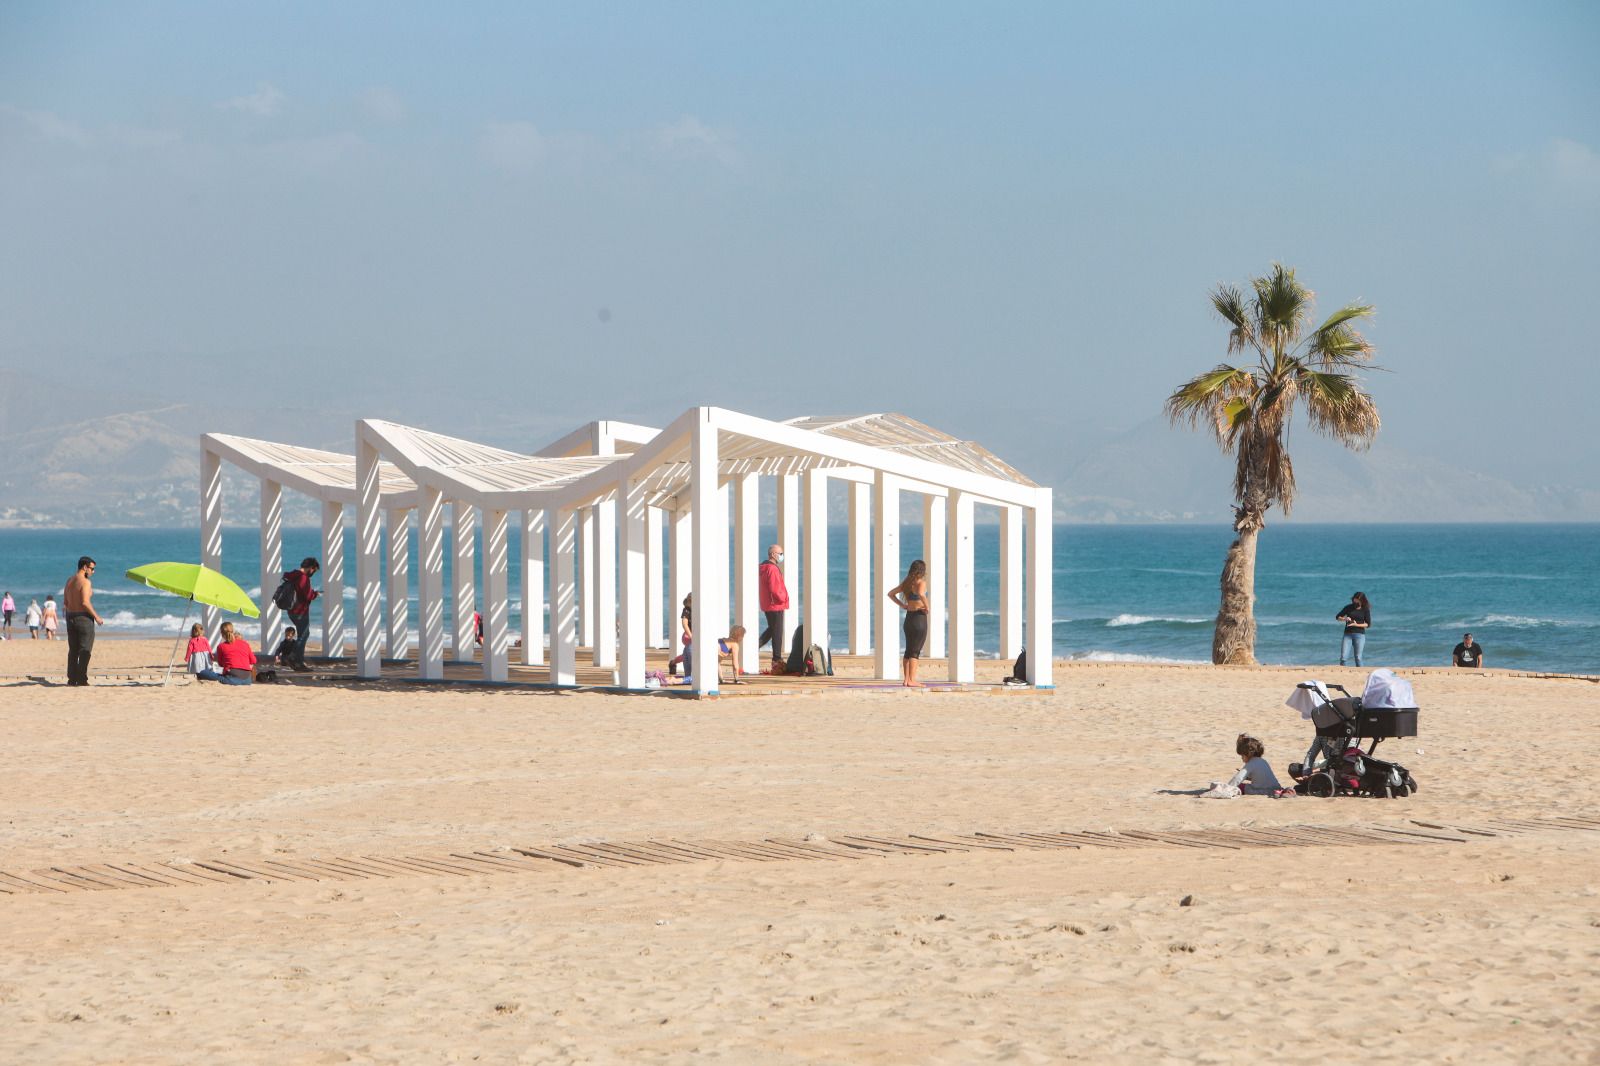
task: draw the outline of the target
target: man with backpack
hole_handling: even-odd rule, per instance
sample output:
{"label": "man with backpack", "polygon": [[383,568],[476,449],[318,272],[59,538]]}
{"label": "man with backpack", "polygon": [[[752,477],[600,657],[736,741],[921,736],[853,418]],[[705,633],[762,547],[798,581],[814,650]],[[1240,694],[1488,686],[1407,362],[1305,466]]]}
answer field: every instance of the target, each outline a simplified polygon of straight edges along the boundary
{"label": "man with backpack", "polygon": [[758,640],[758,648],[770,640],[773,658],[773,673],[779,673],[778,667],[783,661],[783,649],[784,615],[789,607],[789,599],[780,564],[783,558],[783,550],[781,545],[774,544],[769,547],[767,559],[758,566],[758,591],[759,607],[765,616],[766,627]]}
{"label": "man with backpack", "polygon": [[311,669],[305,664],[305,648],[310,629],[310,604],[320,594],[311,587],[311,578],[321,567],[316,557],[306,557],[298,569],[283,573],[283,580],[273,598],[276,605],[285,610],[296,635],[287,663],[280,655],[280,662],[299,672],[307,672]]}

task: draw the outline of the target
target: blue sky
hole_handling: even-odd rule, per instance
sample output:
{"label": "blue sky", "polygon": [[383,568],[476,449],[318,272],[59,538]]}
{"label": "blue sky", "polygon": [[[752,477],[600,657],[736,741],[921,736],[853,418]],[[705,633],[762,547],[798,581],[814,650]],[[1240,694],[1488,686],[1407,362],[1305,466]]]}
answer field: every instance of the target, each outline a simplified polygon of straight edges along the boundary
{"label": "blue sky", "polygon": [[1370,380],[1386,420],[1380,446],[1449,459],[1526,483],[1600,484],[1587,427],[1600,376],[1591,312],[1600,263],[1600,7],[1574,3],[947,5],[403,5],[9,4],[0,13],[0,365],[90,369],[107,385],[234,365],[320,384],[309,399],[473,436],[474,424],[529,435],[595,417],[660,418],[702,402],[776,415],[895,409],[987,443],[1045,479],[1098,439],[1150,419],[1171,387],[1223,357],[1222,330],[1207,308],[1207,290],[1286,261],[1333,307],[1356,298],[1379,306],[1370,334],[1390,372]]}

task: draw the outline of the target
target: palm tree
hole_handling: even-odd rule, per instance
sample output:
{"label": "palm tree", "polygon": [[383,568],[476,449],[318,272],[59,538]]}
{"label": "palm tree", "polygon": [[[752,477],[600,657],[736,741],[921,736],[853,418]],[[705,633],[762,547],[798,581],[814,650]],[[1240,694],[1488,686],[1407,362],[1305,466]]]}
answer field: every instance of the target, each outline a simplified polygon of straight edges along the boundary
{"label": "palm tree", "polygon": [[1172,423],[1210,424],[1224,453],[1235,456],[1235,533],[1221,576],[1221,599],[1213,640],[1213,663],[1253,665],[1256,628],[1253,614],[1256,543],[1268,509],[1277,503],[1288,516],[1296,493],[1293,465],[1285,441],[1297,401],[1313,429],[1355,450],[1368,448],[1381,427],[1377,407],[1353,374],[1371,363],[1373,349],[1352,324],[1373,314],[1373,306],[1350,303],[1302,338],[1313,312],[1314,294],[1297,281],[1293,270],[1276,263],[1268,275],[1251,279],[1249,295],[1235,286],[1219,285],[1210,296],[1213,306],[1230,328],[1227,352],[1255,354],[1257,362],[1239,366],[1223,364],[1182,384],[1166,401],[1165,410]]}

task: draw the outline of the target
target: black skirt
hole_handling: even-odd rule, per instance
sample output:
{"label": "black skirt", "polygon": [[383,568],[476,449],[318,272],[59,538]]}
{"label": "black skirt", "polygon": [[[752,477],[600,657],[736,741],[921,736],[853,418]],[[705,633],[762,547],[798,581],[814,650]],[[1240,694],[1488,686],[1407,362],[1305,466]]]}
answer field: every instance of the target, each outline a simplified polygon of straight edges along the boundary
{"label": "black skirt", "polygon": [[924,611],[908,611],[903,626],[905,641],[904,659],[919,659],[926,642],[928,630],[928,614]]}

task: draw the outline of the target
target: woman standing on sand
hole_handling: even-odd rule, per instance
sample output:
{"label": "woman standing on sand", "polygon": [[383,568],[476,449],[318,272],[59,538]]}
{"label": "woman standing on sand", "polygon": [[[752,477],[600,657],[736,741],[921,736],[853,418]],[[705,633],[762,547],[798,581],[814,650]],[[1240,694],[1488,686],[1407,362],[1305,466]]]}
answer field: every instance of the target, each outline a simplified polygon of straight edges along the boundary
{"label": "woman standing on sand", "polygon": [[15,602],[10,591],[6,591],[0,601],[0,614],[3,614],[3,639],[11,639],[11,630],[15,609]]}
{"label": "woman standing on sand", "polygon": [[1341,609],[1335,619],[1345,623],[1341,646],[1339,665],[1344,666],[1350,658],[1357,667],[1363,666],[1364,642],[1371,623],[1371,606],[1364,593],[1358,591],[1352,595],[1352,601]]}
{"label": "woman standing on sand", "polygon": [[904,687],[922,687],[917,678],[917,666],[928,633],[928,605],[925,561],[919,559],[912,563],[903,581],[888,592],[888,598],[907,613],[902,628],[906,643],[902,660],[903,682]]}
{"label": "woman standing on sand", "polygon": [[57,606],[52,594],[47,596],[43,609],[42,623],[44,632],[44,640],[55,640],[58,624]]}

